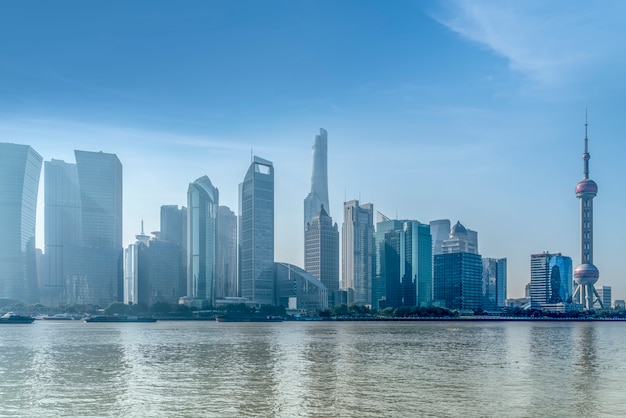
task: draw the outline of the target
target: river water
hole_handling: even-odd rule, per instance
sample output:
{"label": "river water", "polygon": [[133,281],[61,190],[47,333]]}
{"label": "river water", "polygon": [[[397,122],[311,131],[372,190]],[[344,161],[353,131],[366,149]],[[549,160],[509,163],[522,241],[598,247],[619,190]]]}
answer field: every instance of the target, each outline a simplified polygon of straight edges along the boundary
{"label": "river water", "polygon": [[573,417],[626,416],[626,322],[374,322],[328,322],[232,323],[161,321],[156,323],[90,324],[79,321],[38,321],[29,325],[0,325],[0,416],[64,416],[315,417]]}

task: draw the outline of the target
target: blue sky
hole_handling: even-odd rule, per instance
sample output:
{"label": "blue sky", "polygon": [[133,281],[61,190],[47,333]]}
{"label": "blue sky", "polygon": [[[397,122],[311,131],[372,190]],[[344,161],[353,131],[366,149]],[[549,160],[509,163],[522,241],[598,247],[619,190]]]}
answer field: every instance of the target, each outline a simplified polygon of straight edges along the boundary
{"label": "blue sky", "polygon": [[[246,172],[251,152],[274,162],[276,179],[276,260],[302,265],[302,203],[310,188],[311,140],[321,127],[329,131],[330,214],[341,226],[343,197],[369,202],[383,214],[427,222],[444,217],[478,231],[481,255],[509,258],[509,297],[520,297],[529,278],[530,253],[561,252],[579,262],[578,204],[573,188],[581,178],[585,107],[589,107],[590,170],[600,189],[595,202],[595,262],[601,274],[598,284],[612,285],[614,298],[626,298],[621,262],[624,196],[624,156],[626,61],[624,20],[626,5],[623,1],[441,1],[196,1],[126,1],[7,1],[0,3],[0,141],[30,144],[47,160],[54,158],[74,162],[73,149],[117,153],[124,167],[124,242],[132,242],[143,217],[147,231],[158,230],[160,205],[185,203],[188,183],[206,174],[219,189],[221,203],[237,210],[237,186]],[[39,195],[38,246],[43,246],[43,197]]]}

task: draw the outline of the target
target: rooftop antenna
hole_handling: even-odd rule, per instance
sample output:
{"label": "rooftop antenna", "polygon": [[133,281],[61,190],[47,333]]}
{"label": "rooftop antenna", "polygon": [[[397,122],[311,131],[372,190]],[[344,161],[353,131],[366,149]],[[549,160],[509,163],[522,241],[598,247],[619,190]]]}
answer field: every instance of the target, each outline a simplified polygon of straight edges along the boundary
{"label": "rooftop antenna", "polygon": [[251,159],[250,160],[252,165],[253,161],[253,149],[251,146],[250,157]]}

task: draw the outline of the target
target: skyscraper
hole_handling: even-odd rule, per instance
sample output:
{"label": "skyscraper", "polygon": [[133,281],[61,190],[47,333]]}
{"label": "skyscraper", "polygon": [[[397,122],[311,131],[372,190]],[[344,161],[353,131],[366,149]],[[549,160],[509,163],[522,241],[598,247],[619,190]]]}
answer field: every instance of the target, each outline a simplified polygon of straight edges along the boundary
{"label": "skyscraper", "polygon": [[216,298],[235,297],[238,295],[237,281],[237,215],[226,206],[219,206],[218,211],[218,225],[216,277]]}
{"label": "skyscraper", "polygon": [[[588,151],[587,120],[585,120],[585,143],[583,156],[584,168],[583,172],[584,178],[577,184],[575,189],[576,197],[580,199],[581,264],[577,266],[574,272],[574,276],[577,286],[574,292],[573,299],[577,301],[584,309],[591,310],[596,302],[602,307],[602,301],[597,292],[594,286],[599,277],[599,272],[597,268],[593,263],[593,199],[597,195],[598,187],[596,183],[589,178],[589,163],[590,155]],[[594,301],[594,294],[596,298]]]}
{"label": "skyscraper", "polygon": [[[103,307],[112,302],[123,300],[123,259],[122,236],[122,165],[116,155],[102,152],[92,152],[76,150],[75,155],[80,198],[80,242],[74,247],[69,243],[64,246],[63,276],[64,284],[64,292],[61,298],[61,302],[72,304],[95,304]],[[67,187],[72,188],[72,178],[68,177]],[[63,188],[57,186],[57,192]]]}
{"label": "skyscraper", "polygon": [[431,234],[432,238],[433,248],[432,252],[434,256],[442,253],[443,240],[447,240],[451,229],[451,225],[449,219],[443,219],[439,220],[430,221],[430,226]]}
{"label": "skyscraper", "polygon": [[567,310],[572,298],[572,261],[570,257],[564,256],[560,253],[552,253],[545,252],[538,254],[531,254],[531,277],[530,290],[531,308],[552,310],[561,312]]}
{"label": "skyscraper", "polygon": [[125,251],[125,270],[124,303],[131,303],[151,306],[158,302],[177,303],[182,294],[180,290],[180,283],[181,269],[179,245],[170,241],[163,241],[155,237],[151,238],[143,232],[143,221],[141,234],[136,235],[137,241],[133,244],[129,245]]}
{"label": "skyscraper", "polygon": [[41,169],[42,157],[29,146],[7,143],[0,143],[0,228],[1,232],[0,237],[0,297],[16,299],[29,303],[36,302],[38,298],[37,289],[37,276],[35,244],[36,211],[38,188]]}
{"label": "skyscraper", "polygon": [[432,301],[432,238],[430,232],[430,225],[421,223],[413,220],[391,221],[384,217],[384,221],[377,224],[376,238],[377,258],[376,262],[377,278],[382,274],[385,285],[385,300],[380,302],[380,306],[397,308],[403,306],[429,306]]}
{"label": "skyscraper", "polygon": [[322,204],[320,209],[307,224],[305,231],[305,270],[323,283],[328,291],[328,306],[336,306],[337,292],[339,289],[339,233],[337,223],[333,223],[332,219],[328,214]]}
{"label": "skyscraper", "polygon": [[65,277],[65,262],[75,248],[81,245],[81,200],[77,169],[75,164],[53,159],[44,163],[44,201],[45,231],[44,238],[45,260],[44,264],[45,268],[43,285],[40,291],[41,302],[49,306],[58,305],[64,295]]}
{"label": "skyscraper", "polygon": [[328,191],[327,166],[327,131],[320,128],[320,135],[315,135],[312,148],[312,164],[311,189],[304,201],[304,228],[310,222],[312,218],[320,209],[321,205],[324,206],[326,213],[330,215]]}
{"label": "skyscraper", "polygon": [[181,296],[187,296],[187,208],[183,206],[179,208],[178,205],[162,205],[160,212],[160,222],[159,241],[162,243],[168,242],[177,248],[172,247],[172,251],[177,251],[180,266],[179,270],[180,274],[179,276],[178,293]]}
{"label": "skyscraper", "polygon": [[240,272],[239,277],[240,295],[260,305],[266,304],[275,305],[275,292],[273,267],[274,259],[274,170],[272,162],[255,156],[242,182],[239,186],[239,264]]}
{"label": "skyscraper", "polygon": [[372,286],[374,246],[373,204],[367,204],[359,205],[359,200],[352,200],[344,203],[344,219],[342,229],[342,290],[346,290],[348,294],[348,302],[360,305],[370,305],[372,301]]}
{"label": "skyscraper", "polygon": [[458,222],[451,228],[448,239],[442,242],[442,254],[434,255],[434,268],[433,291],[434,299],[443,302],[449,309],[462,309],[475,310],[482,309],[483,300],[482,295],[482,259],[477,250],[477,233],[466,229],[463,225]]}
{"label": "skyscraper", "polygon": [[505,306],[507,283],[507,258],[502,258],[498,259],[494,258],[482,258],[483,268],[482,270],[483,274],[482,288],[483,298],[483,309],[488,310],[492,310],[503,307]]}
{"label": "skyscraper", "polygon": [[81,204],[81,231],[82,245],[97,248],[115,248],[121,252],[122,246],[122,165],[116,155],[100,152],[92,152],[75,150],[75,154],[77,171],[80,188]]}
{"label": "skyscraper", "polygon": [[189,184],[187,198],[188,218],[187,245],[188,258],[187,283],[187,294],[190,298],[206,301],[211,305],[215,302],[215,281],[217,254],[217,221],[219,202],[219,190],[213,186],[210,180],[206,175]]}

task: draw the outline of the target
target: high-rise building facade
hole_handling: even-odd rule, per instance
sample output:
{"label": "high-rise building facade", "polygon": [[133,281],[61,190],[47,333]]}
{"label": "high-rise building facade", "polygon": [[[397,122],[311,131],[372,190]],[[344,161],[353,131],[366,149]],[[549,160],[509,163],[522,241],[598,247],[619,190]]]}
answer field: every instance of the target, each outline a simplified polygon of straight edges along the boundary
{"label": "high-rise building facade", "polygon": [[475,254],[478,254],[478,239],[477,232],[466,228],[458,221],[451,229],[447,239],[443,240],[442,244],[441,253],[452,253],[463,252]]}
{"label": "high-rise building facade", "polygon": [[330,215],[327,172],[327,152],[328,146],[327,131],[321,128],[319,135],[315,135],[312,147],[312,164],[311,189],[304,201],[304,228],[309,223],[314,215],[319,211],[321,206],[324,206],[326,213]]}
{"label": "high-rise building facade", "polygon": [[397,308],[404,306],[429,306],[432,301],[432,238],[430,232],[430,225],[411,220],[406,220],[393,222],[386,220],[377,224],[376,239],[377,256],[376,265],[377,276],[382,275],[385,282],[385,300],[380,302],[380,306]]}
{"label": "high-rise building facade", "polygon": [[575,191],[576,197],[580,199],[580,234],[581,256],[581,264],[577,266],[574,272],[574,276],[577,286],[573,296],[574,299],[583,309],[590,310],[594,308],[594,304],[598,303],[602,308],[602,301],[594,286],[599,277],[599,272],[597,268],[593,263],[593,200],[597,194],[598,190],[597,184],[589,178],[589,165],[590,155],[588,151],[587,120],[585,120],[585,128],[584,151],[583,156],[584,168],[583,172],[584,176],[583,180],[577,183]]}
{"label": "high-rise building facade", "polygon": [[217,254],[217,224],[219,201],[219,192],[206,175],[189,184],[187,198],[188,215],[187,248],[188,257],[187,268],[187,296],[198,300],[207,301],[211,306],[215,301],[215,281]]}
{"label": "high-rise building facade", "polygon": [[606,309],[608,309],[612,307],[612,291],[611,286],[597,286],[596,289],[602,301],[602,305],[601,306],[598,302],[596,305],[598,308],[602,306]]}
{"label": "high-rise building facade", "polygon": [[558,311],[566,311],[572,302],[572,261],[570,257],[564,256],[560,253],[552,253],[545,252],[538,254],[531,254],[531,272],[530,295],[531,308]]}
{"label": "high-rise building facade", "polygon": [[81,200],[77,169],[75,164],[53,159],[44,163],[44,205],[45,229],[44,238],[45,250],[44,275],[40,292],[40,298],[43,305],[54,306],[60,303],[64,294],[65,278],[65,262],[75,248],[81,245]]}
{"label": "high-rise building facade", "polygon": [[372,280],[374,269],[374,243],[373,204],[366,204],[360,205],[358,200],[352,200],[344,203],[344,219],[342,229],[342,290],[346,290],[348,294],[348,302],[360,305],[372,305]]}
{"label": "high-rise building facade", "polygon": [[155,237],[151,238],[143,233],[143,221],[141,234],[136,235],[137,241],[125,248],[124,295],[124,303],[140,304],[148,307],[160,302],[172,304],[177,303],[180,297],[185,295],[181,292],[180,283],[181,269],[179,245],[173,242],[161,240]]}
{"label": "high-rise building facade", "polygon": [[178,205],[162,205],[160,211],[160,240],[171,242],[180,245],[184,248],[187,243],[187,209],[184,207],[178,207]]}
{"label": "high-rise building facade", "polygon": [[477,310],[482,309],[483,301],[482,285],[483,281],[482,274],[482,259],[477,250],[477,233],[467,229],[458,221],[451,229],[448,238],[442,242],[442,253],[434,256],[433,298],[439,303],[443,303],[448,309]]}
{"label": "high-rise building facade", "polygon": [[227,206],[219,206],[218,211],[218,225],[216,279],[216,298],[235,297],[238,295],[237,281],[237,217],[233,211]]}
{"label": "high-rise building facade", "polygon": [[333,223],[332,219],[326,211],[324,206],[322,205],[319,211],[315,214],[307,225],[305,231],[305,270],[323,283],[327,290],[329,299],[328,306],[336,306],[337,292],[339,289],[339,233],[337,223]]}
{"label": "high-rise building facade", "polygon": [[76,165],[55,160],[46,163],[45,184],[45,233],[47,277],[44,288],[47,303],[90,304],[105,306],[114,301],[122,301],[124,293],[122,233],[122,165],[115,154],[75,150]]}
{"label": "high-rise building facade", "polygon": [[116,155],[102,152],[92,152],[76,150],[75,154],[77,171],[80,189],[81,203],[81,235],[82,245],[94,248],[115,248],[121,252],[122,246],[122,194],[123,180],[121,163]]}
{"label": "high-rise building facade", "polygon": [[[388,266],[385,262],[387,255],[387,243],[385,239],[387,233],[401,229],[402,221],[391,219],[377,211],[376,226],[374,236],[374,261],[372,285],[372,307],[376,309],[381,309],[390,306],[387,295],[387,275],[394,276],[395,271],[391,270],[387,271]],[[394,266],[389,266],[390,270]]]}
{"label": "high-rise building facade", "polygon": [[433,256],[440,254],[442,254],[443,242],[444,240],[448,239],[450,233],[451,227],[451,222],[447,219],[438,220],[430,221],[430,227],[433,245],[433,249],[432,250]]}
{"label": "high-rise building facade", "polygon": [[179,277],[178,294],[181,296],[187,296],[187,208],[182,205],[179,209],[178,205],[162,205],[160,212],[160,229],[158,239],[161,243],[168,243],[175,246],[171,250],[177,252],[180,266],[179,269]]}
{"label": "high-rise building facade", "polygon": [[239,267],[240,271],[239,278],[240,295],[259,305],[268,304],[275,305],[274,266],[274,167],[270,161],[255,156],[242,182],[239,186]]}
{"label": "high-rise building facade", "polygon": [[507,283],[507,258],[502,258],[498,259],[494,258],[482,258],[483,267],[482,272],[483,276],[482,283],[483,305],[483,310],[494,310],[505,306]]}
{"label": "high-rise building facade", "polygon": [[38,301],[38,285],[35,243],[36,212],[38,189],[42,161],[42,157],[29,146],[9,143],[0,143],[0,228],[1,232],[0,237],[0,298],[9,298],[31,303]]}

